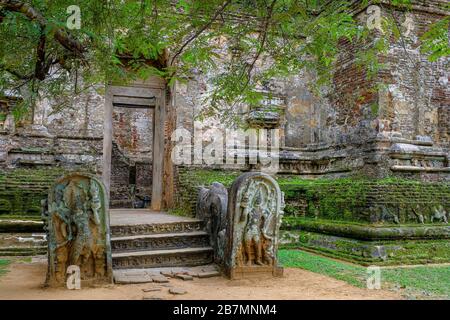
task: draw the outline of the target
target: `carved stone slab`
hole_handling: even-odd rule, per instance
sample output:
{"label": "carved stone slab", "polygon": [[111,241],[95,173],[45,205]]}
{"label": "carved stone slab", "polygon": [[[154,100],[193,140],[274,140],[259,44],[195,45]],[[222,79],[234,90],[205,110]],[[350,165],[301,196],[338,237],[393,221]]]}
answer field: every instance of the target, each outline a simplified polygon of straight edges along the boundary
{"label": "carved stone slab", "polygon": [[67,274],[67,268],[71,265],[79,266],[82,286],[100,283],[112,283],[112,266],[110,240],[108,200],[102,182],[92,175],[81,173],[72,173],[58,179],[52,187],[48,196],[48,203],[43,212],[43,216],[48,242],[48,269],[46,282],[47,286],[59,286],[66,284]]}
{"label": "carved stone slab", "polygon": [[278,266],[278,260],[277,255],[278,251],[279,231],[284,205],[283,195],[276,181],[265,173],[249,172],[242,175],[233,182],[229,193],[227,217],[228,221],[224,262],[226,274],[232,279],[247,277],[252,275],[277,276],[282,275],[282,268]]}
{"label": "carved stone slab", "polygon": [[210,236],[210,241],[214,251],[214,259],[217,264],[222,264],[224,258],[225,238],[227,223],[228,190],[220,182],[214,182],[210,188],[201,188],[198,196],[196,212],[196,217],[204,221],[206,230]]}

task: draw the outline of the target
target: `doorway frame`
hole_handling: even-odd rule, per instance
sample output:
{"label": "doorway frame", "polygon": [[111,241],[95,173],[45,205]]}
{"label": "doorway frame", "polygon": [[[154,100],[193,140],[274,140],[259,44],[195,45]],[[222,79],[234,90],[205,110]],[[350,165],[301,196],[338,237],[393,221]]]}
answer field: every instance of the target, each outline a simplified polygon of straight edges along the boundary
{"label": "doorway frame", "polygon": [[104,117],[103,152],[102,163],[102,179],[105,186],[108,197],[110,196],[111,167],[112,153],[113,129],[113,109],[115,103],[126,103],[127,101],[131,104],[141,101],[145,101],[149,103],[154,100],[154,104],[148,106],[154,109],[152,164],[152,185],[151,210],[158,211],[162,211],[164,158],[164,134],[166,111],[166,86],[163,79],[156,77],[152,77],[144,81],[138,81],[128,85],[118,84],[108,84],[106,87]]}

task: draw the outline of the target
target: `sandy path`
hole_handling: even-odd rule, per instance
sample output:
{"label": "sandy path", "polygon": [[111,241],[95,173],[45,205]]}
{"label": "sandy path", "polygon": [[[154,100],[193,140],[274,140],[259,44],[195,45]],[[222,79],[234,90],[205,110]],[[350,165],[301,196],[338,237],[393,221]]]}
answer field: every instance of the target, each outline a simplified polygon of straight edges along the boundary
{"label": "sandy path", "polygon": [[[236,300],[245,299],[281,299],[285,300],[292,299],[401,299],[401,295],[389,291],[360,289],[338,280],[304,270],[291,268],[285,269],[284,278],[240,280],[231,281],[225,278],[219,277],[189,281],[174,279],[164,286],[152,283],[136,285],[113,285],[97,288],[88,288],[74,291],[63,289],[50,289],[42,287],[46,272],[46,266],[43,262],[33,263],[23,263],[17,262],[10,265],[8,273],[0,277],[0,299],[117,299],[121,300],[151,298],[174,299],[232,299]],[[168,293],[170,287],[187,289],[187,294],[174,296]],[[144,293],[141,289],[161,287],[162,291]]]}

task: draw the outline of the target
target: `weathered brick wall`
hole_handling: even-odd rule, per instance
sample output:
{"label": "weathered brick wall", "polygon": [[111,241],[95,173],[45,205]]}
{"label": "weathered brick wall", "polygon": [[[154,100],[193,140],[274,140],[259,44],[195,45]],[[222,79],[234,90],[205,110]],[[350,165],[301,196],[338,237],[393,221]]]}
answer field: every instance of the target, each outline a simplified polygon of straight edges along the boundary
{"label": "weathered brick wall", "polygon": [[[53,101],[45,100],[39,101],[34,111],[34,121],[26,117],[14,125],[10,124],[7,128],[0,123],[0,168],[12,168],[24,166],[32,166],[39,167],[43,165],[63,166],[68,168],[81,166],[92,172],[101,173],[102,144],[104,115],[103,117],[104,99],[102,93],[92,88],[72,97],[68,100],[62,100],[56,97]],[[12,117],[12,106],[6,112],[8,116]]]}
{"label": "weathered brick wall", "polygon": [[[383,59],[386,65],[378,79],[386,83],[385,89],[373,90],[374,83],[366,79],[363,71],[355,65],[355,48],[347,42],[342,41],[342,50],[331,88],[325,88],[321,96],[314,95],[308,85],[315,80],[313,75],[305,73],[285,79],[275,79],[264,88],[284,104],[281,125],[282,139],[281,144],[285,149],[280,170],[312,178],[324,176],[335,178],[357,174],[380,178],[393,175],[406,178],[428,180],[450,180],[449,171],[432,171],[448,167],[448,158],[441,155],[449,152],[450,119],[449,58],[444,58],[432,64],[418,49],[419,38],[429,24],[442,16],[436,9],[442,1],[419,1],[413,13],[407,16],[404,12],[394,10],[393,14],[400,23],[403,32],[409,31],[403,38],[392,43],[388,53]],[[104,110],[104,90],[99,86],[72,97],[68,104],[57,98],[51,101],[41,101],[35,111],[34,124],[16,128],[15,133],[5,131],[3,125],[10,110],[2,103],[0,111],[0,170],[27,167],[41,168],[58,166],[70,170],[81,168],[100,175],[101,169]],[[173,110],[173,123],[166,123],[165,140],[169,140],[172,129],[183,127],[193,134],[195,117],[204,109],[203,101],[210,87],[213,75],[196,72],[188,83],[176,83],[168,92],[167,102]],[[428,148],[422,148],[418,157],[405,162],[412,166],[421,161],[427,163],[438,162],[431,171],[395,171],[391,169],[397,163],[388,155],[393,139],[380,143],[374,142],[378,134],[388,132],[409,140],[418,136],[429,136],[432,141]],[[151,151],[142,149],[147,153],[145,161],[136,160],[136,184],[141,186],[140,194],[151,193]],[[132,144],[137,142],[126,135],[136,136],[138,129],[149,129],[148,121],[140,122],[143,117],[137,117],[131,122],[122,122],[122,137]],[[204,131],[210,128],[224,129],[225,125],[217,116],[204,122]],[[118,184],[128,186],[131,173],[127,172],[112,173],[122,180]],[[150,135],[144,135],[149,139],[142,145],[147,148],[151,139]],[[384,6],[383,15],[389,14],[388,7]],[[204,145],[208,144],[209,136],[204,136]],[[433,159],[435,153],[439,153],[440,160]],[[360,17],[363,22],[365,13],[361,12]],[[412,141],[400,141],[407,144]]]}
{"label": "weathered brick wall", "polygon": [[50,187],[58,177],[64,173],[64,170],[60,168],[53,168],[49,169],[26,169],[4,170],[0,171],[0,217],[11,216],[10,215],[24,217],[32,216],[39,217],[41,213],[41,200],[46,198]]}
{"label": "weathered brick wall", "polygon": [[41,100],[36,107],[34,114],[34,124],[44,126],[50,134],[60,136],[99,137],[103,137],[104,109],[104,85],[97,85],[99,86],[89,88],[78,94],[75,94],[68,99],[61,99],[56,97],[52,100]]}
{"label": "weathered brick wall", "polygon": [[175,182],[175,208],[181,215],[195,216],[195,210],[198,196],[198,192],[201,187],[209,187],[214,182],[221,182],[226,188],[230,187],[232,183],[242,172],[231,170],[213,170],[206,168],[196,168],[180,166],[176,169]]}
{"label": "weathered brick wall", "polygon": [[[293,178],[296,182],[288,181],[291,179],[281,178],[280,185],[286,196],[287,213],[311,218],[371,223],[405,224],[412,223],[421,223],[420,215],[422,215],[425,223],[431,223],[434,209],[442,205],[450,219],[450,183],[439,183],[423,182],[399,179],[362,180],[358,179],[324,180],[301,180]],[[440,222],[435,217],[435,223]]]}
{"label": "weathered brick wall", "polygon": [[[450,57],[444,57],[435,62],[430,62],[426,56],[420,52],[420,38],[428,29],[431,24],[442,18],[442,15],[424,11],[416,11],[409,13],[394,11],[393,15],[401,26],[402,36],[398,41],[392,43],[388,53],[383,61],[387,66],[383,71],[383,81],[387,85],[386,90],[382,93],[384,98],[380,107],[391,122],[392,129],[400,132],[404,138],[411,139],[418,135],[431,137],[436,144],[448,147],[448,132],[450,124],[445,119],[445,115],[450,107],[450,86],[448,85],[450,65]],[[386,8],[383,14],[389,15]]]}
{"label": "weathered brick wall", "polygon": [[152,193],[152,166],[153,148],[154,110],[151,108],[138,108],[114,106],[113,111],[113,150],[111,168],[111,207],[133,207],[136,200],[142,200],[146,197],[150,198]]}
{"label": "weathered brick wall", "polygon": [[151,162],[152,158],[153,143],[154,111],[152,108],[140,108],[122,107],[114,106],[113,111],[113,140],[122,151],[126,157],[134,161],[147,161]]}

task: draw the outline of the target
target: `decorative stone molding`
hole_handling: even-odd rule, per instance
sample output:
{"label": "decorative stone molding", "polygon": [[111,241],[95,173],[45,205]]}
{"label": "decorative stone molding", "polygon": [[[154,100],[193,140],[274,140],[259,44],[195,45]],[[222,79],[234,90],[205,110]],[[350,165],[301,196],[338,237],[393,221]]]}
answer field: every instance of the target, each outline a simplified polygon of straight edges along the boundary
{"label": "decorative stone molding", "polygon": [[278,107],[265,106],[263,107],[255,108],[251,110],[248,114],[247,118],[247,122],[251,128],[260,128],[269,129],[278,128],[281,123],[281,112]]}
{"label": "decorative stone molding", "polygon": [[[417,171],[434,172],[450,172],[450,168],[448,164],[447,154],[440,149],[429,146],[425,146],[420,144],[404,143],[394,143],[391,147],[389,153],[392,163],[391,170],[396,171],[419,172]],[[428,141],[429,140],[422,139],[418,142]]]}
{"label": "decorative stone molding", "polygon": [[167,233],[188,232],[201,231],[203,227],[203,223],[199,221],[190,221],[188,222],[162,223],[160,224],[147,224],[115,226],[111,226],[111,232],[116,236],[127,236],[147,234],[158,233]]}
{"label": "decorative stone molding", "polygon": [[112,283],[112,269],[110,239],[108,200],[102,182],[93,176],[82,173],[72,173],[57,180],[51,189],[48,198],[48,203],[43,213],[48,243],[48,270],[46,282],[47,286],[57,286],[65,284],[67,268],[71,265],[76,265],[80,267],[81,282],[86,285],[97,283]]}

